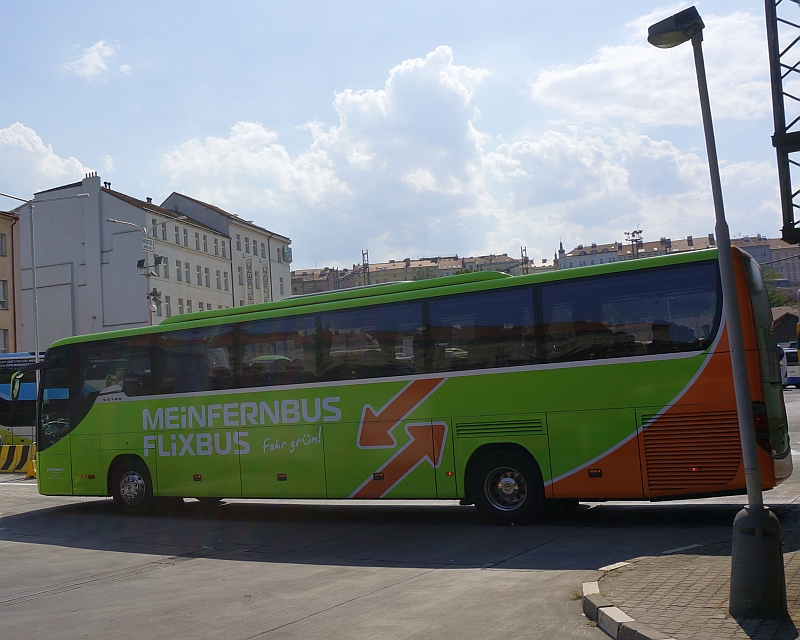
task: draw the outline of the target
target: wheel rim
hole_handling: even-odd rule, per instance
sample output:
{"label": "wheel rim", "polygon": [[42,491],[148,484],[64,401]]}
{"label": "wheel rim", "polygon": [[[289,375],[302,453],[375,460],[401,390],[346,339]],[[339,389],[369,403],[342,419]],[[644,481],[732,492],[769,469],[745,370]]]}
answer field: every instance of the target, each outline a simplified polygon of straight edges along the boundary
{"label": "wheel rim", "polygon": [[120,497],[127,505],[137,505],[144,499],[146,490],[144,479],[140,474],[134,471],[129,471],[124,474],[120,480]]}
{"label": "wheel rim", "polygon": [[521,507],[527,496],[527,487],[524,477],[515,469],[508,467],[500,467],[487,474],[484,486],[485,495],[492,507],[502,511],[512,511]]}

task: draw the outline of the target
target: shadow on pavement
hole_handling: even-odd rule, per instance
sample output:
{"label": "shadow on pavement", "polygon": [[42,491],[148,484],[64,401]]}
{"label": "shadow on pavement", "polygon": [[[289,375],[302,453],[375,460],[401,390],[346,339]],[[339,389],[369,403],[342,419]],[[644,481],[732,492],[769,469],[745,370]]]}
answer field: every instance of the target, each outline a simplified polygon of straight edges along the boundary
{"label": "shadow on pavement", "polygon": [[[733,504],[582,504],[543,523],[521,527],[501,527],[484,524],[473,507],[460,507],[453,503],[412,504],[357,502],[336,505],[234,501],[212,507],[188,500],[181,508],[145,517],[131,517],[118,513],[111,500],[91,500],[0,517],[0,538],[21,542],[159,555],[201,555],[234,560],[370,566],[436,566],[502,568],[522,570],[593,569],[641,555],[656,555],[666,550],[690,544],[726,543],[729,539],[733,519],[741,506]],[[773,507],[779,516],[794,513],[796,506],[790,504]],[[800,537],[789,538],[793,549],[800,545]],[[691,552],[703,553],[704,546]]]}

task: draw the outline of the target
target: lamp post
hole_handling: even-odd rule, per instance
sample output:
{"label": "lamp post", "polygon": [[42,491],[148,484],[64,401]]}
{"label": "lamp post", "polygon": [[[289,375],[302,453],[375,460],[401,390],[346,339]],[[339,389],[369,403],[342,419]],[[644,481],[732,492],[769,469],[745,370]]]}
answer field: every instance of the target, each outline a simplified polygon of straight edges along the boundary
{"label": "lamp post", "polygon": [[[148,319],[150,327],[153,324],[152,315],[156,308],[156,292],[150,290],[150,278],[156,275],[151,269],[154,265],[149,265],[148,253],[144,248],[144,241],[143,244],[143,250],[145,253],[145,259],[139,262],[139,267],[145,270],[144,274],[146,278],[148,305]],[[105,220],[108,222],[130,226],[139,230],[143,235],[143,240],[147,239],[149,235],[147,229],[132,222],[109,218]]]}
{"label": "lamp post", "polygon": [[[36,200],[28,200],[12,195],[4,193],[0,193],[1,196],[16,200],[27,204],[29,211],[29,222],[31,242],[31,265],[32,281],[33,303],[34,327],[35,361],[38,364],[40,351],[39,336],[38,313],[38,301],[36,279],[34,228],[34,221],[33,214],[34,202],[38,203],[58,201],[79,198],[88,198],[89,194],[85,193],[68,196]],[[37,369],[37,385],[39,373]]]}
{"label": "lamp post", "polygon": [[718,257],[723,293],[723,300],[732,366],[747,491],[748,504],[734,519],[729,612],[736,617],[776,617],[787,613],[786,594],[780,524],[777,518],[763,503],[746,359],[729,232],[724,212],[720,175],[714,136],[702,48],[704,23],[694,6],[650,26],[647,41],[659,48],[671,48],[690,40],[693,48],[716,219]]}

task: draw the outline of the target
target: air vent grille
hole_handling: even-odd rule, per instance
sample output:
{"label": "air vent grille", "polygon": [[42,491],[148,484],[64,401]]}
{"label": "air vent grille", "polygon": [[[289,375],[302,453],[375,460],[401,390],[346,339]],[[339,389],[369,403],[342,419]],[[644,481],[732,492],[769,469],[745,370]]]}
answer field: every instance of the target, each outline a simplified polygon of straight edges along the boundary
{"label": "air vent grille", "polygon": [[[666,414],[659,417],[643,431],[648,486],[650,491],[680,491],[688,493],[712,490],[728,484],[735,476],[740,465],[741,451],[737,415],[735,411],[714,411],[716,412]],[[656,415],[642,415],[642,426],[654,419]]]}
{"label": "air vent grille", "polygon": [[540,419],[531,419],[529,420],[505,421],[496,421],[461,423],[456,423],[456,435],[459,437],[522,437],[532,435],[544,434],[544,421]]}

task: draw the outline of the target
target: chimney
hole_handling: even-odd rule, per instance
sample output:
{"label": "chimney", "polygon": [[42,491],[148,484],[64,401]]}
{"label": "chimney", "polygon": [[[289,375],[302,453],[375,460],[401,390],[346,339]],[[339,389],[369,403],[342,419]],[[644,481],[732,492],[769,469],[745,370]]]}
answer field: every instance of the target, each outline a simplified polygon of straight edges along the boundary
{"label": "chimney", "polygon": [[148,204],[152,204],[152,197],[148,197],[147,196],[146,201]]}
{"label": "chimney", "polygon": [[710,233],[709,235],[708,233],[709,247],[711,247],[715,246],[715,238],[713,233]]}

